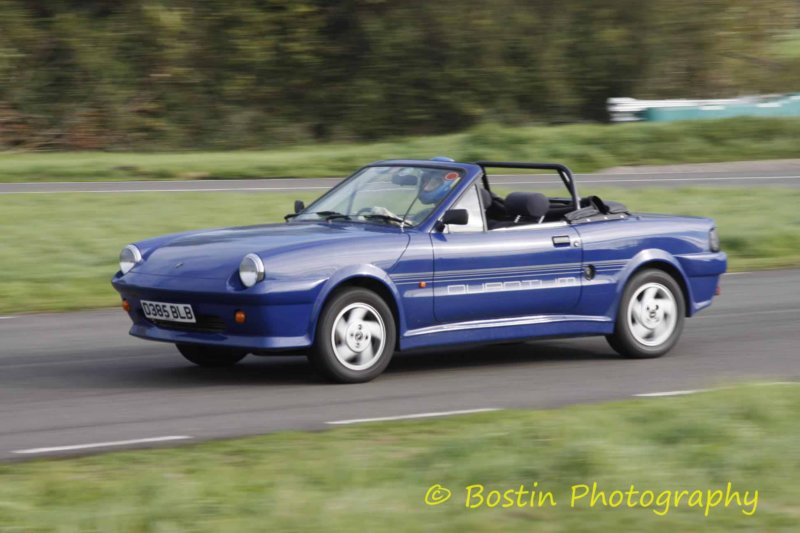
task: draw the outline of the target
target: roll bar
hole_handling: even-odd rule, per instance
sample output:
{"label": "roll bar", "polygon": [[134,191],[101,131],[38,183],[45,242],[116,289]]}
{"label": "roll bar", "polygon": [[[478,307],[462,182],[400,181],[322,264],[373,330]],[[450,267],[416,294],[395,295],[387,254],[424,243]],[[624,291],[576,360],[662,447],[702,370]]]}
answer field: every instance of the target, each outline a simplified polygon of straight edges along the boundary
{"label": "roll bar", "polygon": [[513,162],[478,161],[474,163],[481,167],[484,173],[483,178],[485,187],[489,190],[489,185],[487,177],[486,168],[506,168],[523,169],[546,170],[553,170],[557,172],[565,185],[571,196],[574,209],[579,209],[580,199],[577,193],[573,176],[569,168],[564,165],[553,163],[535,163]]}

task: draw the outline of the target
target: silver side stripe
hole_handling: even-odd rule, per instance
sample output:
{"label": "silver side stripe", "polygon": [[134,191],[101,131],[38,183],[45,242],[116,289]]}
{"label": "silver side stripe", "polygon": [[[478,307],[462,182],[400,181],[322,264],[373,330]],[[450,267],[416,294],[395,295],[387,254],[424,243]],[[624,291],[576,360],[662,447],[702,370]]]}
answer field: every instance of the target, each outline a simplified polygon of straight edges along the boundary
{"label": "silver side stripe", "polygon": [[[475,274],[485,272],[507,272],[544,271],[576,268],[580,268],[581,262],[572,262],[574,263],[555,264],[551,264],[539,266],[535,265],[525,266],[497,267],[487,268],[479,268],[456,270],[444,270],[436,272],[436,275],[450,275]],[[425,272],[397,273],[392,273],[390,277],[400,279],[408,277],[433,276],[434,272],[429,271]]]}
{"label": "silver side stripe", "polygon": [[406,333],[405,337],[465,330],[489,328],[543,324],[563,322],[612,322],[611,318],[603,316],[571,315],[537,315],[529,316],[508,318],[489,320],[483,320],[460,322],[434,326],[410,330]]}
{"label": "silver side stripe", "polygon": [[[579,262],[574,263],[554,264],[539,266],[501,267],[491,268],[482,268],[440,271],[435,273],[429,271],[425,272],[395,273],[389,276],[394,280],[399,281],[403,281],[407,279],[426,279],[435,276],[439,279],[450,277],[454,277],[481,276],[487,274],[505,274],[509,275],[530,273],[555,274],[580,268],[583,264]],[[597,268],[606,268],[621,267],[628,263],[627,259],[622,260],[611,260],[597,261],[590,263]]]}
{"label": "silver side stripe", "polygon": [[524,276],[538,276],[534,279],[555,278],[561,278],[576,277],[580,275],[580,271],[572,269],[567,271],[540,273],[506,274],[491,275],[487,274],[476,276],[450,276],[444,277],[436,276],[435,281],[440,284],[444,283],[461,282],[467,283],[470,282],[495,281],[501,282],[505,280],[516,280]]}

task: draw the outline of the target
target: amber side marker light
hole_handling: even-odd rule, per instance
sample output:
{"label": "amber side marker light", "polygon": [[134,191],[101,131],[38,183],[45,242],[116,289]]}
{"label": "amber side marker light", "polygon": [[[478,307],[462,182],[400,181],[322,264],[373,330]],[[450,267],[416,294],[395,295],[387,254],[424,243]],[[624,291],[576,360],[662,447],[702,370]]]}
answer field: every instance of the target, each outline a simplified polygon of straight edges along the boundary
{"label": "amber side marker light", "polygon": [[236,324],[241,324],[245,323],[246,319],[246,315],[244,311],[239,310],[237,311],[236,311],[234,316]]}
{"label": "amber side marker light", "polygon": [[130,312],[131,308],[130,303],[126,300],[122,300],[122,304],[121,305],[123,310],[127,312]]}
{"label": "amber side marker light", "polygon": [[427,282],[425,281],[420,281],[418,285],[421,288],[426,288],[427,286]]}

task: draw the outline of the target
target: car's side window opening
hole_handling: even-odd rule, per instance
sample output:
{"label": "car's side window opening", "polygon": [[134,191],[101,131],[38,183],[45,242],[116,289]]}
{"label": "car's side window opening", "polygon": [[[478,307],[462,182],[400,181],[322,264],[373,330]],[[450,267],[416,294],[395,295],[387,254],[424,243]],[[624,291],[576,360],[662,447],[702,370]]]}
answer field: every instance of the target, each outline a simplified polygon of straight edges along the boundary
{"label": "car's side window opening", "polygon": [[462,196],[456,204],[451,208],[456,209],[466,209],[469,214],[467,225],[458,225],[454,224],[448,225],[448,233],[465,232],[480,232],[484,231],[484,227],[483,212],[479,198],[477,187],[473,184]]}
{"label": "car's side window opening", "polygon": [[[478,189],[488,230],[502,230],[522,228],[535,228],[544,225],[562,225],[578,221],[587,222],[623,219],[630,215],[626,207],[619,202],[605,201],[596,196],[581,198],[576,194],[570,197],[550,196],[537,192],[513,192],[504,197],[500,196],[489,189],[488,176],[485,171],[478,182]],[[553,183],[547,179],[538,183],[545,190],[551,189]],[[538,168],[545,165],[522,166],[517,167],[512,163],[510,168]],[[530,177],[540,177],[545,175],[536,175]],[[500,167],[507,164],[499,163]]]}

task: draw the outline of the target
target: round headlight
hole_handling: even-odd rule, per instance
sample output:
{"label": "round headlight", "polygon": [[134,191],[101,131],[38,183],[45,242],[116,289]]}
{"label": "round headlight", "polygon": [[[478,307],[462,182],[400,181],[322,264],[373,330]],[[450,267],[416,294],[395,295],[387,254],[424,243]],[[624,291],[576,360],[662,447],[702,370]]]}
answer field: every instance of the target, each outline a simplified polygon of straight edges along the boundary
{"label": "round headlight", "polygon": [[125,274],[131,270],[134,266],[142,261],[142,256],[140,250],[134,245],[132,244],[125,247],[120,253],[119,259],[120,269],[123,274]]}
{"label": "round headlight", "polygon": [[719,236],[716,228],[712,228],[709,233],[709,245],[710,251],[715,252],[719,252],[721,247],[720,242]]}
{"label": "round headlight", "polygon": [[239,277],[245,287],[251,287],[259,281],[263,280],[265,275],[265,271],[263,263],[260,257],[255,254],[247,254],[242,260],[239,267]]}

